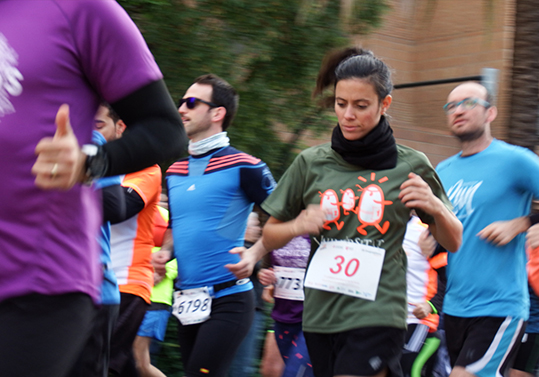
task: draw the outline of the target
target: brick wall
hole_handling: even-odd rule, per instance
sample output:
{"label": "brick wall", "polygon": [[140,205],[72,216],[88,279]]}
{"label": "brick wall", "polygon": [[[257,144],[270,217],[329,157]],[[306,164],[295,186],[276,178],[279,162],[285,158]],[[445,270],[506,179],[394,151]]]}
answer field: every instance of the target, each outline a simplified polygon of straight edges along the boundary
{"label": "brick wall", "polygon": [[[370,35],[354,37],[354,42],[371,50],[394,70],[393,79],[395,84],[479,75],[484,67],[500,69],[498,96],[499,116],[492,125],[493,136],[505,139],[508,116],[508,92],[512,58],[514,0],[492,0],[493,8],[490,12],[486,7],[487,0],[391,0],[391,10],[387,12],[380,28]],[[415,148],[427,154],[434,165],[459,151],[458,143],[448,132],[442,108],[450,91],[457,83],[416,88],[400,89],[393,91],[393,102],[390,109],[391,121],[398,142]],[[309,146],[321,141],[306,137],[303,142]],[[328,140],[327,134],[323,136],[324,141]]]}

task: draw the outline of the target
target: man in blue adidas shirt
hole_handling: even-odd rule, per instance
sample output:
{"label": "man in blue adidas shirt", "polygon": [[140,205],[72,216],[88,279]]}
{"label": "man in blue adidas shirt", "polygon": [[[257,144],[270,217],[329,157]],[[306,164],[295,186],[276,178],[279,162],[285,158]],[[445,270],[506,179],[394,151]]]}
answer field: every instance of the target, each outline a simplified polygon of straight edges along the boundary
{"label": "man in blue adidas shirt", "polygon": [[463,225],[463,242],[459,251],[448,256],[447,276],[448,280],[444,304],[446,334],[449,353],[453,369],[450,377],[465,376],[495,376],[506,375],[514,353],[522,336],[529,309],[524,238],[522,234],[530,225],[529,215],[532,197],[539,197],[539,158],[529,150],[508,144],[492,137],[489,126],[497,114],[486,88],[479,84],[468,82],[458,86],[449,94],[448,103],[444,106],[450,130],[461,142],[462,151],[439,164],[437,170],[456,214]]}
{"label": "man in blue adidas shirt", "polygon": [[259,159],[230,147],[226,131],[236,113],[239,97],[232,86],[217,76],[210,74],[198,77],[181,100],[179,109],[189,140],[189,157],[179,160],[168,168],[166,177],[169,201],[170,223],[161,252],[154,254],[154,264],[158,269],[160,261],[171,259],[172,252],[178,262],[178,279],[172,313],[178,318],[180,350],[186,376],[218,376],[225,375],[233,356],[251,326],[254,314],[254,296],[250,279],[238,279],[236,267],[240,261],[240,255],[228,252],[243,245],[247,218],[254,204],[260,205],[273,189],[275,182],[266,164]]}

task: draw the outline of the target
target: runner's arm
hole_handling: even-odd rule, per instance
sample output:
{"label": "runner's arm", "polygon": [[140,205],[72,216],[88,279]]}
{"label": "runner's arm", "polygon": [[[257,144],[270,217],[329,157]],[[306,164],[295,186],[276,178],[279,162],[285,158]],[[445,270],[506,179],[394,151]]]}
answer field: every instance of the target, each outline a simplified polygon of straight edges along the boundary
{"label": "runner's arm", "polygon": [[273,217],[270,217],[264,226],[262,239],[266,250],[274,250],[283,247],[295,237],[307,234],[317,235],[323,227],[325,220],[325,215],[322,209],[317,205],[310,205],[305,209],[295,219],[285,222],[279,220]]}
{"label": "runner's arm", "polygon": [[428,225],[431,233],[438,242],[449,251],[456,252],[460,247],[462,240],[462,224],[457,218],[432,191],[429,185],[418,175],[414,173],[410,173],[408,177],[409,179],[402,184],[400,190],[399,198],[407,208],[420,210],[433,217],[434,222]]}
{"label": "runner's arm", "polygon": [[151,262],[154,268],[155,272],[161,275],[166,275],[166,265],[173,257],[173,242],[172,231],[170,226],[165,232],[162,246],[160,250],[152,254],[152,258]]}

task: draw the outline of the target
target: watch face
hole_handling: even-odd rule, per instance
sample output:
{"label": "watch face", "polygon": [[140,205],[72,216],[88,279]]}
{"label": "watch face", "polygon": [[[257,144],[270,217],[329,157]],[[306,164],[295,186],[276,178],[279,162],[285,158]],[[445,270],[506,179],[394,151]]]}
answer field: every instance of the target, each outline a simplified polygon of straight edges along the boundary
{"label": "watch face", "polygon": [[84,153],[88,156],[94,156],[97,154],[98,150],[99,149],[97,145],[91,144],[85,144],[86,145],[83,145],[81,150]]}

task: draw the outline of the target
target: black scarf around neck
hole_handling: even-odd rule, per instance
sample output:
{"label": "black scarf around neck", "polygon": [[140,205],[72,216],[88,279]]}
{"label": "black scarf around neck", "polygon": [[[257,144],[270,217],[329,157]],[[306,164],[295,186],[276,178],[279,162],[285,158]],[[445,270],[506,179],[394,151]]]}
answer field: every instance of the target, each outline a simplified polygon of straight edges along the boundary
{"label": "black scarf around neck", "polygon": [[331,145],[332,149],[342,156],[344,160],[351,164],[367,169],[380,170],[394,168],[397,162],[397,151],[396,142],[391,128],[385,116],[382,116],[377,126],[361,139],[352,141],[346,139],[343,134],[338,124],[334,129],[332,136]]}

